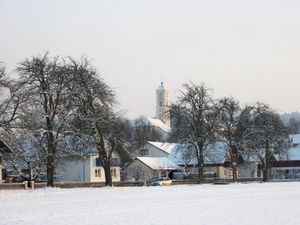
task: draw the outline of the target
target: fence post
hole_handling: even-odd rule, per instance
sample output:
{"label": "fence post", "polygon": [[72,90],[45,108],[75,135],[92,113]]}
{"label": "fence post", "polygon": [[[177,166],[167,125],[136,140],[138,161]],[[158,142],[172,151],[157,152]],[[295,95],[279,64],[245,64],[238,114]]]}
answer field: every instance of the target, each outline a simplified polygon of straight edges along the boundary
{"label": "fence post", "polygon": [[26,181],[23,182],[24,188],[24,190],[27,190],[28,188],[28,182]]}
{"label": "fence post", "polygon": [[34,189],[35,182],[34,181],[30,181],[30,185],[32,190]]}

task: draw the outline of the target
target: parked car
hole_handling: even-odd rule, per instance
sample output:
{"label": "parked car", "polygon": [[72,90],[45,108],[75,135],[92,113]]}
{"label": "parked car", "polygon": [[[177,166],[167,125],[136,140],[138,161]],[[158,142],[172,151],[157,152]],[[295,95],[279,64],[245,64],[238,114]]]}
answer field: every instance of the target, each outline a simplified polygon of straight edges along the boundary
{"label": "parked car", "polygon": [[167,186],[172,185],[172,180],[166,177],[160,177],[162,178],[158,178],[152,182],[151,183],[150,185],[153,186]]}

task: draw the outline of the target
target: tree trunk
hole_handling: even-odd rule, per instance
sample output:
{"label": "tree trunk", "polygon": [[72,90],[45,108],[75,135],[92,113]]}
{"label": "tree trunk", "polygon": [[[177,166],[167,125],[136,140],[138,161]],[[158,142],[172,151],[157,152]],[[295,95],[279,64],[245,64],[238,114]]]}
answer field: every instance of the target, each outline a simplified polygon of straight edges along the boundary
{"label": "tree trunk", "polygon": [[47,156],[47,186],[49,186],[53,187],[54,185],[54,158],[52,154]]}
{"label": "tree trunk", "polygon": [[236,164],[232,166],[233,172],[233,183],[237,182],[237,164]]}
{"label": "tree trunk", "polygon": [[233,178],[232,176],[233,180],[233,183],[237,182],[237,176],[238,160],[238,154],[237,156],[236,152],[234,152],[232,158],[232,170]]}
{"label": "tree trunk", "polygon": [[266,150],[265,159],[265,163],[263,175],[264,175],[263,180],[264,182],[268,182],[270,181],[270,177],[271,161],[271,156],[269,147],[269,143],[267,139],[266,143],[266,147],[265,145]]}
{"label": "tree trunk", "polygon": [[103,166],[105,173],[105,182],[106,186],[112,186],[112,182],[111,169],[111,164],[109,159],[105,159],[104,162]]}
{"label": "tree trunk", "polygon": [[48,147],[47,164],[47,186],[55,187],[54,186],[54,180],[55,164],[54,160],[55,150],[54,141],[54,137],[53,133],[49,132],[48,135]]}
{"label": "tree trunk", "polygon": [[204,171],[204,156],[203,151],[200,151],[199,159],[198,162],[199,160],[198,175],[198,180],[199,184],[202,184],[204,179],[204,175],[203,177]]}

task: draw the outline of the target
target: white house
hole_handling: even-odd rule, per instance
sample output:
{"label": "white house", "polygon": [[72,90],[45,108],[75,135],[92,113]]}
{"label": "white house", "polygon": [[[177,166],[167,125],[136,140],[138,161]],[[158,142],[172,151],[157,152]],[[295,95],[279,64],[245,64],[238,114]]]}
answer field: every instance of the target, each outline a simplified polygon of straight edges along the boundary
{"label": "white house", "polygon": [[126,169],[126,173],[128,181],[129,180],[149,180],[155,177],[170,177],[172,173],[177,171],[181,171],[181,168],[173,162],[166,157],[137,157]]}
{"label": "white house", "polygon": [[[104,170],[101,164],[101,162],[97,154],[92,154],[82,157],[76,157],[70,158],[63,163],[57,165],[55,179],[56,181],[79,182],[105,182],[105,175]],[[116,182],[121,180],[120,175],[120,159],[114,154],[111,162],[112,168],[111,166],[112,182]]]}

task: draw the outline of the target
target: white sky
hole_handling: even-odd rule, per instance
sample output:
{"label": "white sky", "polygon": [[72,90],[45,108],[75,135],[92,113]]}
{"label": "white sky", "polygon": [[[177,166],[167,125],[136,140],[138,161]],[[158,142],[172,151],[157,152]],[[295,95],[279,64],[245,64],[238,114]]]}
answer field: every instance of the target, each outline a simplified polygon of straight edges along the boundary
{"label": "white sky", "polygon": [[300,0],[294,0],[215,0],[211,1],[203,0],[109,0],[105,1],[97,0],[0,0],[0,60],[5,62],[9,71],[13,70],[18,62],[29,56],[34,56],[49,50],[51,55],[70,56],[78,58],[83,55],[89,57],[107,82],[116,89],[121,108],[127,110],[127,115],[131,118],[142,114],[151,116],[155,116],[155,91],[162,78],[173,99],[178,94],[178,90],[184,82],[192,81],[196,83],[204,82],[214,90],[215,97],[234,96],[243,103],[258,101],[266,102],[279,111],[300,111],[299,91],[300,85]]}

